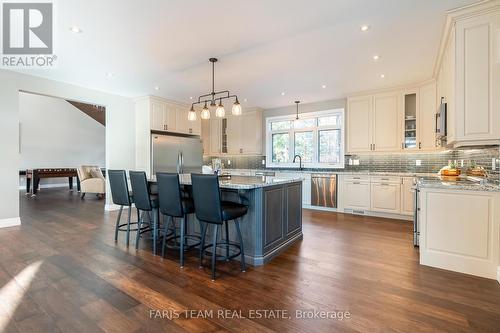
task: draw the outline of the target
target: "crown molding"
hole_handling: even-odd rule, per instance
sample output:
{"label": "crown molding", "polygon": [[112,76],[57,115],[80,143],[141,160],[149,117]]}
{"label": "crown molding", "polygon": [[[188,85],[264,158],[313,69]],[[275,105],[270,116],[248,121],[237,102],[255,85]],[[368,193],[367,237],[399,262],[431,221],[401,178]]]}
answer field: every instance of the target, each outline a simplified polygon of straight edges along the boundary
{"label": "crown molding", "polygon": [[500,0],[482,0],[482,1],[461,7],[450,10],[446,12],[446,21],[442,33],[439,47],[433,70],[433,78],[437,78],[439,70],[441,66],[444,54],[450,38],[452,29],[457,21],[498,11],[500,11]]}

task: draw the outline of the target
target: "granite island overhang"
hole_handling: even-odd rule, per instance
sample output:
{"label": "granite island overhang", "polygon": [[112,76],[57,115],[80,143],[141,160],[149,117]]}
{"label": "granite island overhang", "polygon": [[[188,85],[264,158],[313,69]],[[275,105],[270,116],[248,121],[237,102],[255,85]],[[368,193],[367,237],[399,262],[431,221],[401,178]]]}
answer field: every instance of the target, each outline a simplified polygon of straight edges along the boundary
{"label": "granite island overhang", "polygon": [[[302,178],[292,178],[265,176],[220,176],[219,183],[223,200],[238,202],[248,206],[248,213],[240,219],[240,223],[246,262],[254,266],[263,265],[303,238],[302,227]],[[189,216],[188,232],[194,234],[200,234],[200,229],[195,214]],[[191,191],[191,179],[190,174],[180,174],[180,182],[187,192]],[[230,241],[237,242],[236,230],[234,224],[229,224],[229,235]],[[155,178],[150,180],[152,193],[156,192],[155,185]],[[225,238],[225,235],[219,235],[219,238]]]}

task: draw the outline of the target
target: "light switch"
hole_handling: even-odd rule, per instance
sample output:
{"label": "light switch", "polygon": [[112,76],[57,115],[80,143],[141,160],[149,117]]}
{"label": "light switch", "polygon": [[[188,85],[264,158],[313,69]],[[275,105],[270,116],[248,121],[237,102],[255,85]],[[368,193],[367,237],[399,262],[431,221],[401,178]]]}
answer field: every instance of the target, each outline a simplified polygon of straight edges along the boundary
{"label": "light switch", "polygon": [[416,166],[421,166],[421,160],[418,159],[416,160],[415,161]]}

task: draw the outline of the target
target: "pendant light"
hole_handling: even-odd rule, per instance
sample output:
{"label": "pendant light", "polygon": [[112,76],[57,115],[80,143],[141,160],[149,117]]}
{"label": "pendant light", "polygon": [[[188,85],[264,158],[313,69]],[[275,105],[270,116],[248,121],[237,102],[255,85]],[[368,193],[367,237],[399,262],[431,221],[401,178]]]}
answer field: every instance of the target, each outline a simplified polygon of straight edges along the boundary
{"label": "pendant light", "polygon": [[216,109],[216,117],[223,118],[225,115],[225,111],[224,107],[222,103],[222,101],[220,98],[219,103],[219,104]]}
{"label": "pendant light", "polygon": [[296,120],[299,120],[299,105],[300,101],[296,101],[294,102],[296,105]]}
{"label": "pendant light", "polygon": [[237,116],[242,114],[242,110],[241,105],[238,100],[238,97],[236,97],[236,99],[232,107],[232,114],[236,116]]}
{"label": "pendant light", "polygon": [[[210,58],[209,61],[212,65],[212,89],[210,93],[204,94],[199,96],[196,102],[192,103],[192,108],[190,108],[194,110],[194,105],[204,103],[204,106],[202,110],[200,115],[201,119],[210,119],[210,111],[215,110],[216,117],[225,117],[225,110],[222,104],[222,99],[230,99],[235,98],[232,108],[232,114],[236,116],[241,115],[242,109],[238,99],[237,95],[232,95],[229,90],[215,91],[215,63],[219,60],[216,58]],[[193,119],[196,120],[195,115],[192,115],[191,110],[188,116],[189,120]],[[219,104],[217,106],[216,102],[217,98],[219,100]],[[210,108],[207,107],[207,101],[209,104]]]}
{"label": "pendant light", "polygon": [[195,110],[194,111],[194,106],[191,106],[191,108],[188,114],[188,120],[191,121],[195,121],[197,120],[197,116]]}
{"label": "pendant light", "polygon": [[210,112],[206,104],[206,100],[205,103],[205,104],[202,110],[200,115],[201,119],[207,120],[210,119]]}

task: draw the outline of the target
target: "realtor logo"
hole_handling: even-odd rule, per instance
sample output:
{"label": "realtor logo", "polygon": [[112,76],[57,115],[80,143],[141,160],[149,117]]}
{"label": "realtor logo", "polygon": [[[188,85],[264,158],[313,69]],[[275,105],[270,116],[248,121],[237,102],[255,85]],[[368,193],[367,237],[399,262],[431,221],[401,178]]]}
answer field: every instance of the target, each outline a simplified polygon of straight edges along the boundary
{"label": "realtor logo", "polygon": [[28,3],[11,1],[3,1],[2,6],[2,41],[3,49],[2,65],[13,67],[51,67],[56,57],[53,53],[54,46],[53,43],[54,17],[53,12],[53,1],[48,1]]}

